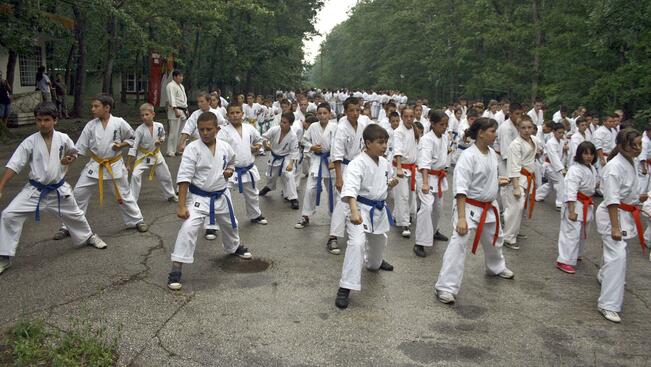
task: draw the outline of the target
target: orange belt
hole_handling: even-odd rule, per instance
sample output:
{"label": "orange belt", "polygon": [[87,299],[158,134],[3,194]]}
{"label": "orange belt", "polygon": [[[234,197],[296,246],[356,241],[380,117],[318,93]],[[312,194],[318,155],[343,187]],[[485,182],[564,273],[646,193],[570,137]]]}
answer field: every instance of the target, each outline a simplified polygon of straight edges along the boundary
{"label": "orange belt", "polygon": [[586,195],[578,191],[577,196],[577,201],[581,202],[583,206],[583,238],[587,240],[587,220],[588,210],[591,205],[593,205],[593,201],[591,196]]}
{"label": "orange belt", "polygon": [[441,198],[443,193],[442,192],[442,181],[446,176],[447,178],[447,172],[444,170],[429,170],[429,175],[438,176],[438,198]]}
{"label": "orange belt", "polygon": [[651,159],[647,159],[646,162],[648,165],[651,165]]}
{"label": "orange belt", "polygon": [[465,202],[473,206],[481,208],[482,210],[479,223],[476,231],[472,249],[472,253],[475,254],[476,252],[483,228],[486,221],[487,213],[487,209],[492,209],[495,216],[496,223],[495,232],[493,238],[493,247],[498,239],[500,226],[499,221],[499,213],[496,207],[492,205],[492,202],[483,202],[470,198],[466,198]]}
{"label": "orange belt", "polygon": [[[409,164],[402,163],[401,165],[402,169],[406,169],[410,170],[411,174],[410,183],[410,187],[411,191],[415,191],[416,174],[417,166],[415,163]],[[393,161],[393,166],[397,168],[397,164],[396,161]]]}
{"label": "orange belt", "polygon": [[123,201],[120,192],[114,177],[112,169],[112,164],[117,162],[122,159],[122,155],[120,154],[114,157],[107,159],[99,157],[91,152],[91,158],[96,161],[99,165],[98,172],[98,179],[100,202],[100,206],[103,205],[103,172],[105,167],[111,177],[114,188],[115,195],[118,203],[122,205]]}
{"label": "orange belt", "polygon": [[523,167],[520,172],[520,173],[527,178],[527,187],[526,191],[527,195],[525,197],[525,204],[524,208],[527,209],[528,207],[528,219],[532,218],[533,208],[534,210],[535,201],[536,187],[535,174],[530,172]]}
{"label": "orange belt", "polygon": [[620,203],[618,206],[619,209],[623,210],[632,214],[636,227],[638,233],[638,237],[642,248],[643,254],[645,254],[646,247],[646,243],[644,239],[644,233],[642,224],[641,219],[641,210],[636,206],[624,203]]}

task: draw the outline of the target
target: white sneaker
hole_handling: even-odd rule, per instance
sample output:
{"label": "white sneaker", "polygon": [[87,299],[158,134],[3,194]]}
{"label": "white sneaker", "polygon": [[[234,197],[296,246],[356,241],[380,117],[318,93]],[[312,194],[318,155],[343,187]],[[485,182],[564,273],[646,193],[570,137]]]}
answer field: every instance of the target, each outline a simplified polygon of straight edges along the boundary
{"label": "white sneaker", "polygon": [[604,318],[612,322],[616,323],[620,323],[621,319],[618,313],[613,311],[603,309],[599,308],[599,311]]}
{"label": "white sneaker", "polygon": [[206,229],[205,234],[205,236],[204,236],[206,240],[215,240],[217,237],[217,230],[215,229]]}
{"label": "white sneaker", "polygon": [[504,279],[513,279],[514,277],[514,273],[510,270],[507,268],[506,268],[500,273],[496,275]]}
{"label": "white sneaker", "polygon": [[455,303],[455,298],[453,294],[449,292],[442,291],[436,290],[437,295],[437,299],[441,302],[445,304]]}
{"label": "white sneaker", "polygon": [[402,237],[406,238],[410,238],[411,234],[410,228],[408,227],[403,227],[403,229],[402,234],[401,232]]}
{"label": "white sneaker", "polygon": [[97,234],[93,234],[87,241],[86,243],[89,245],[94,247],[98,249],[104,249],[108,246],[107,245]]}
{"label": "white sneaker", "polygon": [[11,260],[8,258],[0,258],[0,274],[1,274],[7,269],[11,266]]}

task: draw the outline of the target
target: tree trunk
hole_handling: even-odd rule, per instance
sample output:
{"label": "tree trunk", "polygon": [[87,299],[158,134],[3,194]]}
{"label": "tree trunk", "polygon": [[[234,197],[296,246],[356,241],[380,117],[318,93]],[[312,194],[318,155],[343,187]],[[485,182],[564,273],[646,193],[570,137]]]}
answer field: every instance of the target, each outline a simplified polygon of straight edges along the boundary
{"label": "tree trunk", "polygon": [[17,58],[18,56],[16,51],[10,49],[9,52],[7,64],[6,69],[6,77],[7,83],[11,86],[13,91],[14,76],[15,74],[15,69],[17,62]]}
{"label": "tree trunk", "polygon": [[76,45],[77,44],[73,43],[70,48],[67,59],[66,64],[65,74],[64,78],[67,89],[66,94],[70,95],[72,88],[72,66],[76,49]]}
{"label": "tree trunk", "polygon": [[107,56],[103,80],[102,88],[102,92],[112,95],[112,78],[113,68],[116,50],[115,51],[116,39],[117,23],[117,19],[113,14],[109,20],[107,26],[108,41],[107,50]]}
{"label": "tree trunk", "polygon": [[535,34],[535,42],[533,54],[534,58],[533,59],[532,88],[532,102],[538,97],[538,93],[540,78],[540,49],[542,45],[542,28],[540,16],[540,0],[532,0],[532,10],[533,26]]}
{"label": "tree trunk", "polygon": [[192,56],[189,61],[187,69],[187,73],[190,77],[187,86],[187,91],[189,95],[193,94],[192,92],[196,85],[198,80],[198,63],[200,59],[198,52],[200,37],[200,31],[198,25],[195,31],[195,38],[193,47]]}
{"label": "tree trunk", "polygon": [[86,42],[85,38],[86,28],[86,16],[82,11],[79,6],[75,4],[72,6],[75,19],[75,28],[74,32],[77,43],[78,56],[77,60],[75,84],[74,97],[74,102],[71,114],[74,117],[81,117],[81,113],[83,104],[83,93],[85,88],[86,76]]}

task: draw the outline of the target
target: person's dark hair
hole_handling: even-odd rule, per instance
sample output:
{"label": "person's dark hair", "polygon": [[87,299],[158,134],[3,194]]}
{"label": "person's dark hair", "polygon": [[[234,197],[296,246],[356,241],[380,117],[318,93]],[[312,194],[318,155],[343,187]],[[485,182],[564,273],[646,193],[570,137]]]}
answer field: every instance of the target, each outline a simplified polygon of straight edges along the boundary
{"label": "person's dark hair", "polygon": [[553,131],[559,130],[560,129],[565,129],[565,125],[564,124],[559,122],[560,123],[553,123],[552,127]]}
{"label": "person's dark hair", "polygon": [[586,118],[582,116],[580,117],[579,117],[575,120],[575,124],[577,127],[580,123],[584,122],[587,122]]}
{"label": "person's dark hair", "polygon": [[359,99],[356,97],[348,97],[344,102],[343,104],[344,112],[347,111],[349,106],[352,105],[359,105]]}
{"label": "person's dark hair", "polygon": [[388,115],[389,119],[394,118],[392,117],[396,117],[400,118],[400,114],[396,111],[394,111]]}
{"label": "person's dark hair", "polygon": [[372,142],[381,139],[388,140],[389,138],[388,132],[380,126],[376,124],[370,124],[363,130],[363,138],[364,142]]}
{"label": "person's dark hair", "polygon": [[38,82],[42,80],[46,69],[44,66],[39,66],[37,70],[36,77],[36,82]]}
{"label": "person's dark hair", "polygon": [[651,131],[651,124],[647,124],[645,128],[645,131]]}
{"label": "person's dark hair", "polygon": [[470,137],[471,139],[476,140],[480,131],[485,131],[491,128],[497,128],[498,124],[496,120],[489,118],[481,117],[476,120],[466,131],[465,135]]}
{"label": "person's dark hair", "polygon": [[391,102],[386,103],[385,105],[385,109],[387,109],[391,107],[396,108],[397,108],[396,104],[395,103],[390,101]]}
{"label": "person's dark hair", "polygon": [[111,111],[112,111],[114,106],[114,100],[110,95],[98,94],[100,95],[96,95],[93,99],[93,101],[97,101],[101,103],[104,107],[108,106],[110,110]]}
{"label": "person's dark hair", "polygon": [[567,112],[567,106],[563,105],[560,105],[559,110],[561,112]]}
{"label": "person's dark hair", "polygon": [[330,103],[322,102],[317,106],[317,110],[323,108],[327,110],[329,112],[331,112],[331,108],[329,104]]}
{"label": "person's dark hair", "polygon": [[635,121],[630,119],[628,120],[622,121],[620,124],[620,129],[633,128],[635,127]]}
{"label": "person's dark hair", "polygon": [[172,76],[173,78],[178,76],[182,76],[183,74],[182,70],[176,69],[172,72]]}
{"label": "person's dark hair", "polygon": [[293,112],[284,112],[286,113],[282,113],[281,118],[282,120],[283,118],[288,120],[289,124],[292,124],[295,120],[295,116]]}
{"label": "person's dark hair", "polygon": [[226,106],[227,113],[230,112],[231,109],[236,107],[240,108],[241,111],[243,111],[243,109],[242,105],[241,105],[235,101],[231,102],[233,103],[228,104],[227,108]]}
{"label": "person's dark hair", "polygon": [[429,120],[431,124],[435,124],[441,121],[445,118],[449,118],[448,117],[446,113],[440,110],[431,110],[429,113]]}
{"label": "person's dark hair", "polygon": [[633,143],[636,138],[641,136],[640,132],[632,128],[621,129],[617,135],[616,140],[616,147],[610,153],[607,159],[609,162],[613,158],[619,153],[622,148],[630,147]]}
{"label": "person's dark hair", "polygon": [[290,100],[285,98],[286,99],[282,99],[280,102],[281,105],[290,105],[293,103]]}
{"label": "person's dark hair", "polygon": [[467,112],[466,117],[468,119],[472,117],[478,118],[479,116],[479,114],[477,110],[473,109],[469,109]]}
{"label": "person's dark hair", "polygon": [[575,162],[582,164],[584,163],[582,157],[583,153],[586,152],[591,152],[593,155],[593,159],[591,163],[592,165],[596,164],[597,160],[597,154],[595,145],[591,142],[587,141],[583,141],[577,148],[576,153],[574,159]]}
{"label": "person's dark hair", "polygon": [[509,108],[509,112],[520,110],[523,110],[522,104],[515,102],[514,103],[510,103]]}
{"label": "person's dark hair", "polygon": [[200,91],[196,93],[196,98],[202,97],[207,101],[209,102],[211,99],[211,94],[205,91]]}
{"label": "person's dark hair", "polygon": [[56,120],[59,116],[59,114],[58,110],[56,106],[53,102],[41,102],[35,107],[34,112],[34,116],[49,116]]}
{"label": "person's dark hair", "polygon": [[214,125],[218,126],[218,121],[217,117],[214,113],[210,111],[205,111],[207,112],[202,112],[197,119],[197,126],[202,122],[210,122],[214,123]]}
{"label": "person's dark hair", "polygon": [[310,125],[314,123],[319,122],[319,119],[315,116],[317,115],[312,114],[308,114],[307,116],[306,114],[305,121]]}
{"label": "person's dark hair", "polygon": [[[543,122],[543,126],[547,127],[553,130],[554,128],[554,122],[550,120],[546,120]],[[531,119],[530,116],[526,115],[524,115],[530,118],[528,119]]]}

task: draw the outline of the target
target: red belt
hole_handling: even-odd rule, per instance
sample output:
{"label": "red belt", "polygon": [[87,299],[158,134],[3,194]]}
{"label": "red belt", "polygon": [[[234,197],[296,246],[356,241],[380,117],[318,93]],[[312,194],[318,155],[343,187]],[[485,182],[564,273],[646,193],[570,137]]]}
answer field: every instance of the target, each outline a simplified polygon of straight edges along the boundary
{"label": "red belt", "polygon": [[527,178],[527,186],[525,200],[525,204],[524,208],[527,209],[528,207],[528,218],[532,218],[532,215],[535,203],[536,187],[535,174],[530,172],[523,167],[520,172],[520,173]]}
{"label": "red belt", "polygon": [[442,192],[442,181],[446,176],[447,178],[447,172],[444,170],[429,170],[429,175],[439,176],[438,177],[438,197],[441,198],[443,193]]}
{"label": "red belt", "polygon": [[[411,191],[415,191],[416,174],[417,166],[415,163],[408,164],[402,163],[401,166],[402,169],[406,169],[410,170],[411,174],[410,183],[410,187]],[[393,161],[393,166],[397,168],[397,164],[396,161]]]}
{"label": "red belt", "polygon": [[492,202],[483,202],[470,198],[466,198],[465,202],[476,207],[482,208],[482,212],[481,214],[479,223],[476,231],[472,249],[472,253],[475,254],[476,252],[483,228],[486,221],[487,211],[488,209],[492,209],[496,219],[495,226],[496,224],[493,240],[493,247],[498,239],[500,226],[499,221],[499,213],[496,207],[492,205]]}
{"label": "red belt", "polygon": [[646,162],[648,165],[651,165],[651,159],[647,159]]}
{"label": "red belt", "polygon": [[577,196],[577,201],[581,202],[583,206],[583,231],[584,239],[587,239],[587,220],[588,210],[591,205],[593,205],[593,201],[591,196],[588,196],[578,191]]}
{"label": "red belt", "polygon": [[636,227],[638,233],[638,237],[642,248],[643,254],[645,254],[646,247],[646,243],[644,239],[644,235],[643,228],[641,220],[641,210],[636,206],[623,203],[618,204],[618,208],[623,210],[632,214]]}

